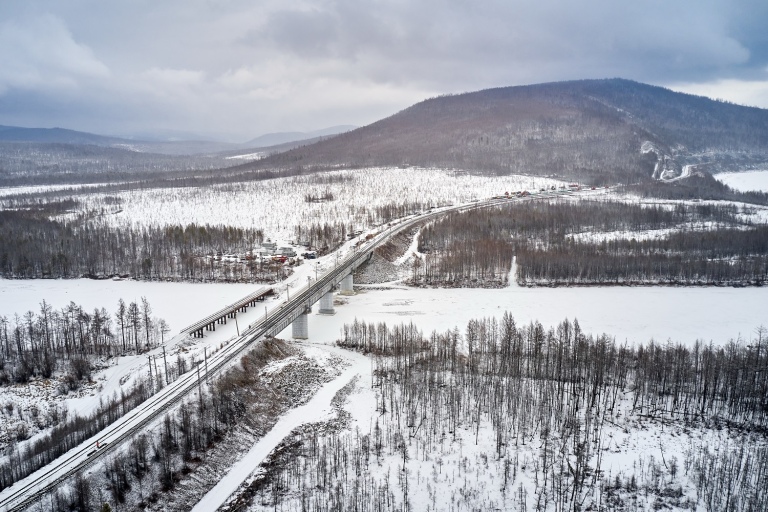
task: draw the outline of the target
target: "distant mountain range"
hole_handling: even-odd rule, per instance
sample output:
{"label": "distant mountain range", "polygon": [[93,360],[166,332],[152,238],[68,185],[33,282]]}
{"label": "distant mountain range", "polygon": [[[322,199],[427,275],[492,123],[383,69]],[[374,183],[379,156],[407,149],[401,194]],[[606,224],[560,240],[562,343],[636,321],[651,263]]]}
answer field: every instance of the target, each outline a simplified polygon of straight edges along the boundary
{"label": "distant mountain range", "polygon": [[247,142],[244,145],[255,148],[275,146],[293,142],[302,141],[321,137],[325,137],[353,130],[358,126],[350,125],[335,126],[321,130],[306,132],[281,132],[262,135]]}
{"label": "distant mountain range", "polygon": [[59,128],[28,128],[0,126],[0,187],[9,186],[55,184],[71,184],[130,181],[152,179],[159,183],[164,179],[208,175],[214,180],[222,176],[221,169],[228,168],[240,162],[249,161],[319,141],[354,127],[339,126],[313,132],[302,132],[267,134],[242,144],[194,140],[136,140],[105,136]]}
{"label": "distant mountain range", "polygon": [[242,169],[296,166],[360,167],[371,166],[433,166],[502,174],[521,173],[570,177],[597,182],[633,182],[652,178],[672,180],[698,169],[713,171],[747,168],[768,163],[768,110],[741,106],[677,92],[624,79],[607,79],[563,82],[492,89],[425,100],[390,117],[335,137],[274,155],[259,161],[242,165]]}
{"label": "distant mountain range", "polygon": [[0,125],[0,141],[23,142],[57,143],[66,144],[86,144],[102,146],[110,146],[116,144],[131,142],[126,139],[104,136],[83,132],[60,128],[28,128]]}
{"label": "distant mountain range", "polygon": [[22,142],[52,144],[90,145],[169,155],[184,155],[207,154],[253,150],[283,146],[295,142],[310,141],[314,142],[322,138],[351,130],[357,127],[350,125],[342,125],[309,132],[285,132],[265,134],[241,144],[202,140],[140,140],[106,136],[60,128],[28,128],[0,125],[0,142]]}
{"label": "distant mountain range", "polygon": [[[58,147],[32,153],[46,155],[29,157],[16,141],[31,141],[37,144],[89,145],[90,161],[96,162],[96,146],[108,147],[111,153],[103,155],[104,161],[120,161],[112,169],[158,170],[227,169],[228,174],[244,177],[266,169],[295,171],[382,166],[413,166],[451,168],[468,172],[546,175],[596,184],[674,181],[706,171],[742,170],[768,166],[768,110],[731,104],[623,79],[599,79],[498,88],[428,99],[365,127],[339,126],[313,132],[288,132],[263,135],[240,145],[208,141],[140,141],[108,137],[61,129],[0,127],[0,166],[18,175],[38,173],[41,179],[52,172],[62,154],[68,155],[67,175],[77,168],[78,151]],[[176,157],[184,155],[197,159],[151,165],[152,153]],[[126,158],[120,151],[135,155]]]}

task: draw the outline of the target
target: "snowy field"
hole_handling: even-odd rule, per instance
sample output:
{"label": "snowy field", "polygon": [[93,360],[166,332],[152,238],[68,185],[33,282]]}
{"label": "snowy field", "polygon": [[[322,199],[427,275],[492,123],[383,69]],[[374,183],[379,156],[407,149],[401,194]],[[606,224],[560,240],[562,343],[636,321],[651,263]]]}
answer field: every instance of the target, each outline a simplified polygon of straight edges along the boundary
{"label": "snowy field", "polygon": [[34,194],[49,191],[67,191],[76,194],[93,187],[98,187],[108,185],[111,183],[97,183],[93,184],[61,185],[20,186],[16,187],[0,187],[0,198],[13,195],[22,194]]}
{"label": "snowy field", "polygon": [[[520,176],[489,177],[436,169],[373,168],[353,171],[336,171],[304,176],[214,186],[201,188],[153,189],[109,194],[121,198],[120,212],[104,218],[113,225],[149,225],[158,226],[195,223],[262,229],[269,238],[293,239],[295,226],[301,225],[346,223],[364,230],[376,223],[376,208],[389,205],[427,204],[431,205],[458,204],[518,190],[535,190],[563,185],[561,181],[547,178]],[[86,209],[99,209],[103,198],[101,194],[80,196]],[[305,202],[305,195],[324,196],[329,191],[334,200],[319,202]]]}
{"label": "snowy field", "polygon": [[768,170],[757,170],[755,171],[749,171],[730,173],[725,173],[715,174],[714,177],[721,182],[738,191],[746,192],[747,191],[757,191],[768,192]]}
{"label": "snowy field", "polygon": [[[671,234],[682,231],[690,232],[732,228],[730,224],[719,224],[711,222],[692,222],[678,225],[674,228],[659,229],[653,230],[631,230],[600,232],[585,232],[573,234],[566,234],[565,237],[580,243],[589,243],[598,244],[604,242],[611,242],[619,240],[635,240],[639,241],[654,240],[660,240],[668,238]],[[740,226],[739,229],[749,229],[745,226]]]}

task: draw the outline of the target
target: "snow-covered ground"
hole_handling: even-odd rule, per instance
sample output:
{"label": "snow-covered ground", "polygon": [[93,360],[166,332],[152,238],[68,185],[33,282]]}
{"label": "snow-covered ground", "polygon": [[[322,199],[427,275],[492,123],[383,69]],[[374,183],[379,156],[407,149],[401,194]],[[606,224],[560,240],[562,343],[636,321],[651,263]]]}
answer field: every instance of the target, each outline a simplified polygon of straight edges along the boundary
{"label": "snow-covered ground", "polygon": [[[631,230],[600,232],[585,232],[573,234],[565,234],[566,238],[570,238],[577,242],[586,243],[594,243],[609,242],[619,240],[634,240],[638,241],[653,240],[659,240],[667,238],[673,233],[684,231],[706,231],[721,228],[733,228],[729,225],[719,225],[713,222],[692,222],[679,225],[673,228],[658,229],[652,230]],[[749,229],[745,226],[740,226],[741,229]]]}
{"label": "snow-covered ground", "polygon": [[[525,322],[534,311],[551,311],[541,317],[546,328],[563,318],[560,312],[578,310],[574,303],[596,303],[604,309],[580,324],[586,332],[595,333],[612,325],[617,333],[635,332],[639,337],[630,341],[646,341],[647,328],[656,325],[674,340],[679,319],[687,330],[697,330],[693,324],[704,321],[705,315],[715,315],[722,334],[740,323],[729,319],[742,304],[768,300],[765,290],[723,290],[732,293],[699,294],[700,289],[675,288],[599,289],[573,289],[559,299],[532,300],[530,296],[514,305],[503,301],[500,293],[494,301],[481,298],[498,290],[468,291],[461,301],[461,290],[420,290],[406,289],[361,291],[337,308],[336,316],[310,315],[310,339],[302,345],[348,357],[352,363],[342,376],[327,385],[305,408],[286,415],[198,504],[194,510],[210,510],[225,502],[241,481],[245,486],[266,470],[260,466],[280,440],[292,438],[293,429],[304,423],[332,418],[331,393],[359,375],[354,391],[347,396],[344,407],[352,420],[347,429],[337,434],[345,446],[354,446],[356,436],[371,434],[383,415],[376,410],[377,390],[371,387],[371,361],[357,354],[341,351],[331,345],[339,337],[338,326],[357,318],[393,324],[412,321],[427,334],[432,329],[464,328],[467,319],[499,315],[506,303],[518,322]],[[547,441],[535,433],[528,442],[509,449],[512,455],[501,459],[495,457],[496,439],[486,421],[477,434],[466,426],[440,444],[442,452],[424,452],[412,437],[408,443],[407,478],[413,479],[406,494],[413,510],[455,510],[458,503],[483,502],[504,509],[519,507],[521,498],[532,508],[535,503],[533,489],[541,485],[536,468]],[[603,479],[612,483],[617,477],[626,487],[611,490],[627,499],[639,499],[638,510],[650,510],[666,503],[662,508],[684,509],[697,495],[683,463],[699,449],[719,449],[733,441],[729,432],[651,422],[632,416],[632,404],[628,394],[614,421],[602,426],[600,436],[603,447],[599,455]],[[364,479],[381,483],[393,478],[392,489],[402,489],[403,458],[399,450],[385,447],[383,456],[363,469]],[[302,510],[297,497],[288,489],[283,495],[286,501],[276,505],[254,499],[247,511],[273,510],[273,505],[285,510]],[[505,460],[512,463],[511,483],[505,492],[501,491]],[[765,314],[756,307],[744,319],[750,326]],[[702,339],[720,342],[716,333],[706,335],[713,325],[703,325]],[[602,500],[599,488],[587,493],[590,501]],[[646,308],[645,322],[627,322]],[[630,478],[642,491],[628,496]],[[681,314],[681,310],[696,311],[697,319]],[[642,302],[633,305],[633,294],[644,296]],[[662,297],[685,304],[678,308]],[[658,299],[655,307],[645,301]],[[281,333],[289,338],[290,330]]]}
{"label": "snow-covered ground", "polygon": [[714,174],[715,178],[732,188],[739,191],[757,191],[768,192],[768,170],[757,170],[750,171]]}
{"label": "snow-covered ground", "polygon": [[328,352],[348,360],[350,365],[338,377],[321,387],[309,402],[292,410],[283,416],[274,427],[251,448],[229,471],[224,478],[200,500],[192,510],[194,512],[206,512],[218,509],[259,466],[264,460],[292,430],[304,424],[312,422],[326,421],[336,416],[330,404],[337,392],[358,376],[370,376],[371,363],[369,359],[363,355],[337,348],[327,342],[318,348],[304,343],[300,344],[305,352],[316,353]]}
{"label": "snow-covered ground", "polygon": [[230,160],[258,160],[263,158],[266,156],[266,152],[254,152],[256,153],[251,153],[225,157],[225,159]]}
{"label": "snow-covered ground", "polygon": [[[698,339],[720,345],[740,336],[746,339],[760,325],[768,325],[768,288],[660,287],[587,287],[531,288],[514,286],[500,289],[426,289],[395,286],[386,290],[374,285],[369,288],[360,289],[347,305],[338,308],[335,316],[309,315],[309,335],[327,339],[340,338],[340,327],[357,319],[370,323],[385,322],[389,325],[412,322],[426,333],[436,330],[442,332],[457,327],[462,330],[470,319],[501,315],[505,311],[511,312],[519,324],[539,320],[544,326],[555,325],[565,319],[577,319],[585,332],[610,334],[620,342],[638,343],[671,341],[691,345]],[[290,338],[290,329],[285,329],[279,337]]]}
{"label": "snow-covered ground", "polygon": [[[417,203],[434,205],[463,203],[519,190],[536,190],[564,184],[555,179],[515,175],[495,177],[480,176],[440,169],[400,168],[374,168],[352,171],[335,171],[312,175],[198,188],[156,189],[129,191],[109,195],[122,199],[121,212],[103,218],[114,225],[136,224],[158,226],[195,223],[262,229],[269,238],[294,239],[294,226],[301,225],[345,223],[359,229],[370,227],[377,207],[395,204],[404,205]],[[103,195],[97,194],[80,197],[87,209],[98,207]],[[323,196],[329,191],[334,197],[333,201],[305,202],[305,195]]]}
{"label": "snow-covered ground", "polygon": [[[747,338],[760,325],[768,325],[768,288],[604,287],[564,288],[442,289],[412,289],[396,283],[387,286],[375,285],[358,288],[357,294],[337,306],[336,316],[309,315],[309,342],[317,350],[339,353],[331,344],[339,337],[342,325],[356,319],[393,325],[410,321],[426,333],[464,327],[469,319],[495,316],[509,310],[519,324],[539,320],[546,328],[566,319],[578,319],[583,331],[595,334],[604,332],[630,343],[671,341],[690,345],[698,339],[720,345],[738,337]],[[315,222],[344,222],[366,227],[373,207],[398,202],[458,203],[520,189],[536,190],[558,181],[526,177],[479,177],[445,171],[414,169],[371,169],[366,171],[326,173],[342,180],[323,184],[304,177],[194,189],[152,190],[122,193],[124,212],[110,217],[114,223],[162,224],[195,222],[263,228],[268,236],[292,239],[292,225]],[[127,302],[148,298],[155,316],[166,319],[171,327],[170,337],[195,321],[254,291],[259,285],[77,280],[0,281],[0,314],[9,318],[30,310],[37,311],[43,298],[57,310],[74,301],[87,310],[102,306],[113,313],[120,297]],[[109,395],[138,373],[146,371],[146,355],[122,358],[95,375],[96,382],[84,395],[68,399],[69,409],[84,413],[96,406],[99,396]],[[630,439],[617,429],[614,450],[605,458],[616,471],[657,449],[659,432],[653,430]],[[325,387],[307,412],[296,413],[302,422],[327,418],[329,397],[355,375],[370,371],[355,353],[346,355],[353,362],[348,371]],[[230,322],[198,341],[177,335],[168,342],[168,348],[182,349],[195,358],[236,336],[237,325]],[[263,445],[254,445],[254,451],[227,480],[229,489],[256,467],[265,454],[296,425],[286,419]],[[370,429],[372,391],[363,387],[347,405],[361,429]],[[298,267],[295,275],[277,288],[281,292],[298,289],[315,276],[315,262]],[[335,194],[334,202],[304,203],[303,194],[321,195],[328,188]],[[238,316],[240,329],[265,313],[260,306]],[[758,208],[743,213],[746,219],[768,221],[768,209]],[[219,504],[226,500],[230,490],[219,490],[210,498]],[[41,390],[38,398],[31,397],[26,405],[49,398]],[[317,262],[323,267],[334,264],[328,257]],[[414,243],[398,262],[403,262],[416,247]],[[479,457],[479,452],[465,451],[463,457]],[[290,339],[290,327],[277,336]],[[268,300],[265,307],[275,307],[280,301]]]}
{"label": "snow-covered ground", "polygon": [[[350,305],[339,309],[335,316],[310,315],[310,333],[319,328],[324,337],[338,337],[340,326],[357,318],[369,322],[386,322],[390,324],[413,321],[426,332],[464,326],[469,319],[511,312],[519,322],[539,321],[546,325],[554,325],[566,318],[578,319],[585,331],[609,334],[631,342],[664,341],[668,340],[689,344],[698,339],[721,344],[740,335],[746,336],[761,324],[768,325],[768,287],[735,288],[699,287],[539,287],[533,288],[512,286],[500,289],[422,289],[395,285],[385,288],[373,285],[359,290]],[[146,295],[156,316],[170,322],[172,335],[193,322],[254,291],[257,285],[229,284],[150,283],[130,281],[95,281],[83,280],[0,280],[0,314],[12,318],[14,313],[22,314],[28,310],[37,311],[43,298],[57,310],[72,301],[87,308],[100,307],[116,308],[118,298],[133,302]],[[305,272],[290,278],[291,287],[304,286],[307,274],[314,279],[314,267],[305,264]],[[238,316],[242,325],[264,313],[256,308]],[[234,331],[235,327],[231,322],[217,331],[225,329]],[[290,339],[290,328],[279,335]]]}
{"label": "snow-covered ground", "polygon": [[95,184],[61,185],[47,185],[29,186],[7,187],[0,187],[0,198],[7,196],[21,194],[33,194],[48,191],[59,191],[63,190],[77,193],[89,188],[107,185],[109,183],[97,183]]}

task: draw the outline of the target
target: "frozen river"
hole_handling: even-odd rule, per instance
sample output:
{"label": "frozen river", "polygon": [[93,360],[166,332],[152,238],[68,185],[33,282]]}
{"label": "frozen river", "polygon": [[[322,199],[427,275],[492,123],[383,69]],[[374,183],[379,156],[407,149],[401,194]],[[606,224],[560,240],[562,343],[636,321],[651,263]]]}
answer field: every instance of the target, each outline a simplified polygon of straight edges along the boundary
{"label": "frozen river", "polygon": [[128,304],[134,302],[140,303],[142,297],[146,297],[156,317],[165,319],[175,333],[213,312],[255,291],[263,285],[252,284],[218,284],[153,282],[76,279],[64,279],[12,280],[0,279],[0,315],[12,319],[14,314],[22,315],[29,310],[39,313],[40,303],[44,300],[56,310],[60,310],[71,302],[81,306],[88,312],[103,307],[111,314],[115,313],[120,297]]}
{"label": "frozen river", "polygon": [[[511,312],[518,324],[538,320],[546,327],[554,326],[565,318],[578,319],[583,331],[596,334],[604,332],[616,337],[617,341],[639,342],[672,340],[691,345],[696,339],[723,343],[740,335],[747,340],[759,325],[768,326],[768,287],[756,288],[641,287],[529,288],[510,287],[496,290],[446,289],[417,289],[365,290],[350,298],[348,304],[339,306],[334,317],[310,316],[310,335],[322,333],[326,336],[339,337],[340,326],[355,319],[392,324],[413,321],[426,333],[436,330],[442,331],[456,327],[462,330],[469,319],[502,315],[505,310]],[[291,330],[286,330],[282,335],[289,336]]]}
{"label": "frozen river", "polygon": [[[337,314],[329,317],[310,314],[309,325],[311,338],[325,341],[338,338],[342,324],[356,319],[393,324],[413,321],[426,333],[436,330],[463,329],[467,321],[474,318],[502,315],[509,310],[520,324],[538,319],[545,327],[554,326],[565,318],[577,318],[585,332],[610,334],[620,341],[638,342],[674,340],[689,344],[697,339],[722,343],[739,336],[748,338],[760,324],[768,327],[768,288],[638,287],[513,288],[482,290],[472,289],[417,289],[401,287],[383,290],[363,289],[337,308]],[[231,284],[150,283],[130,281],[97,281],[79,279],[75,280],[0,280],[0,314],[10,319],[29,310],[37,311],[43,298],[57,310],[72,301],[90,310],[103,306],[112,314],[121,296],[127,303],[147,296],[155,316],[166,319],[175,333],[202,317],[254,291],[259,285]],[[250,323],[258,314],[249,312],[243,320]],[[282,336],[290,338],[290,328]]]}

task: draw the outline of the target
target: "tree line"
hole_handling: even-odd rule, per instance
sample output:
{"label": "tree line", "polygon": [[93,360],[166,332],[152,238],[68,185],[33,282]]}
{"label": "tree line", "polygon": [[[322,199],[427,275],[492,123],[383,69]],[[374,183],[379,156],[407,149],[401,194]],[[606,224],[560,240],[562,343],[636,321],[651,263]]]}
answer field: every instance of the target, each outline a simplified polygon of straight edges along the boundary
{"label": "tree line", "polygon": [[[692,508],[699,505],[708,510],[764,510],[768,505],[768,450],[764,449],[768,412],[768,337],[761,327],[749,345],[739,339],[720,346],[698,342],[691,347],[669,342],[627,346],[605,335],[594,336],[583,333],[577,321],[565,321],[550,329],[536,322],[520,326],[508,312],[501,317],[471,320],[462,334],[457,330],[425,336],[412,325],[367,324],[359,321],[344,326],[339,344],[372,355],[376,412],[371,431],[308,430],[289,437],[277,451],[254,486],[253,498],[261,505],[286,510],[439,510],[508,509],[549,510],[630,509],[642,496],[657,508]],[[634,468],[611,474],[602,460],[612,444],[609,428],[641,429],[651,426],[727,429],[735,435],[692,442],[683,457],[640,454]],[[683,473],[696,489],[694,501],[684,490]],[[479,444],[481,450],[461,448]]]}
{"label": "tree line", "polygon": [[547,249],[521,248],[516,251],[518,270],[517,278],[519,283],[578,284],[645,284],[724,285],[762,285],[768,282],[768,226],[760,226],[749,231],[726,229],[714,231],[674,233],[665,239],[603,241],[599,245],[579,243],[566,247],[552,247]]}
{"label": "tree line", "polygon": [[[424,227],[419,234],[419,249],[426,257],[414,261],[412,283],[445,286],[504,286],[513,258],[517,257],[517,281],[522,284],[590,284],[645,283],[708,284],[762,284],[768,277],[768,227],[747,225],[738,217],[746,212],[744,208],[731,204],[690,203],[673,205],[644,205],[618,202],[573,201],[514,201],[499,207],[450,214]],[[671,230],[668,235],[659,238],[635,239],[630,233],[646,230]],[[601,237],[601,233],[630,232],[625,235],[611,238]],[[688,230],[686,226],[708,224],[713,227],[699,230]]]}
{"label": "tree line", "polygon": [[6,278],[69,278],[85,276],[112,276],[123,275],[146,279],[209,280],[253,279],[257,277],[274,278],[277,271],[257,264],[236,270],[217,268],[212,259],[204,257],[221,251],[245,252],[257,249],[264,237],[262,230],[194,224],[159,227],[137,225],[118,227],[111,226],[92,212],[76,214],[75,219],[51,220],[51,215],[64,213],[75,209],[79,203],[71,198],[63,201],[47,202],[38,205],[28,202],[25,209],[0,210],[0,275]]}
{"label": "tree line", "polygon": [[[159,501],[161,492],[168,498],[168,492],[176,488],[181,478],[202,462],[208,451],[224,440],[225,436],[235,428],[244,426],[246,430],[264,432],[268,430],[282,411],[293,401],[293,395],[306,396],[307,390],[293,379],[282,384],[268,381],[261,374],[261,369],[270,362],[298,354],[297,350],[282,340],[268,339],[260,343],[240,359],[239,364],[207,382],[205,376],[199,378],[199,394],[188,399],[176,410],[163,417],[156,432],[137,434],[124,451],[118,451],[106,457],[103,471],[75,475],[71,489],[57,489],[43,500],[54,503],[54,511],[80,507],[79,510],[93,510],[108,504],[113,510],[133,502],[141,509]],[[181,503],[169,503],[167,509],[189,510],[193,506],[195,497],[177,496]]]}
{"label": "tree line", "polygon": [[10,186],[48,184],[73,184],[118,181],[189,175],[195,172],[207,171],[224,167],[229,162],[223,158],[200,155],[166,155],[132,150],[124,148],[104,147],[87,144],[78,144],[1,141],[0,146],[0,186]]}
{"label": "tree line", "polygon": [[33,377],[50,378],[59,370],[69,370],[64,379],[70,389],[76,389],[82,380],[89,380],[96,359],[104,359],[120,355],[139,354],[160,345],[170,328],[165,320],[154,317],[150,302],[143,296],[140,302],[126,303],[120,298],[115,313],[111,314],[104,308],[95,308],[91,313],[73,302],[57,311],[43,299],[39,312],[28,311],[20,317],[17,313],[11,318],[0,315],[0,386],[12,383],[26,383]]}

